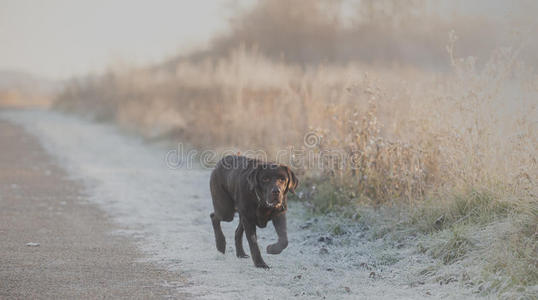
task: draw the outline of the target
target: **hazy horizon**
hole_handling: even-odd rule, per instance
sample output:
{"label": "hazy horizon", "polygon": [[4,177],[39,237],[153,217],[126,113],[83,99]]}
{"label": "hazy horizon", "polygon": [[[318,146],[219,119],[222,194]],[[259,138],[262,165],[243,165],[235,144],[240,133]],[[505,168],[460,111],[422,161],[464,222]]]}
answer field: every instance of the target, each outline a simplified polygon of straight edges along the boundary
{"label": "hazy horizon", "polygon": [[[134,65],[149,65],[180,54],[184,54],[207,47],[213,37],[222,35],[230,29],[229,20],[238,13],[237,9],[256,2],[256,0],[176,1],[171,0],[145,1],[114,0],[80,1],[53,0],[49,1],[27,1],[0,0],[0,70],[23,72],[51,79],[65,79],[75,76],[101,72],[113,65],[123,64]],[[430,11],[439,12],[448,16],[455,12],[462,14],[494,16],[502,16],[511,12],[515,8],[500,1],[479,1],[471,3],[456,1],[458,2],[425,3]],[[343,1],[342,9],[353,10],[353,4],[361,0]]]}
{"label": "hazy horizon", "polygon": [[227,27],[227,5],[245,2],[228,0],[184,1],[162,0],[157,2],[121,0],[75,1],[58,0],[44,1],[19,1],[1,0],[0,6],[0,70],[24,72],[53,79],[62,79],[91,72],[99,72],[107,68],[110,64],[125,62],[131,64],[149,64],[169,56],[206,46],[209,39],[216,33],[225,31]]}

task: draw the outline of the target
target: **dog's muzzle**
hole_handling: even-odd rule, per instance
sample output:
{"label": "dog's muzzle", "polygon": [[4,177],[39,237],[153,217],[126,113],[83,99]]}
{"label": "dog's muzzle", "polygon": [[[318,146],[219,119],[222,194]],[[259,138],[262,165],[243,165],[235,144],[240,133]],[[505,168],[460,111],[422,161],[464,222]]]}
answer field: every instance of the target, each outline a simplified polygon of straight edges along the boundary
{"label": "dog's muzzle", "polygon": [[282,205],[282,201],[281,201],[279,196],[274,197],[273,200],[275,201],[270,202],[265,199],[265,200],[260,196],[257,189],[256,188],[255,193],[257,198],[258,204],[268,208],[280,208]]}

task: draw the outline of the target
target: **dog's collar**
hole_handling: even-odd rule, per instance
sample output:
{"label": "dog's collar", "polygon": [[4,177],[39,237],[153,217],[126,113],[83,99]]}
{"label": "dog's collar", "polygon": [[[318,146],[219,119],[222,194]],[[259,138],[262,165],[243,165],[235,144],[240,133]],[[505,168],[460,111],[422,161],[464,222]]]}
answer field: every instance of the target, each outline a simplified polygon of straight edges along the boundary
{"label": "dog's collar", "polygon": [[263,204],[260,196],[259,196],[257,188],[254,189],[255,192],[256,198],[257,196],[258,204]]}
{"label": "dog's collar", "polygon": [[258,193],[258,189],[256,188],[255,187],[254,191],[257,198],[258,203],[258,207],[264,207],[269,208],[268,203],[267,204],[265,200],[264,202]]}

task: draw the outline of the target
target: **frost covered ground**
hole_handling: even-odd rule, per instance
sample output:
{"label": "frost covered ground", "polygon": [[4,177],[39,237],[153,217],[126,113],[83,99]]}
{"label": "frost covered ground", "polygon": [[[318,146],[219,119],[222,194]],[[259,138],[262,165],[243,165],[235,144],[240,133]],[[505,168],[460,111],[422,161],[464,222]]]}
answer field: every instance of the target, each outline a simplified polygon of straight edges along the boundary
{"label": "frost covered ground", "polygon": [[[283,253],[275,256],[261,252],[265,260],[272,268],[268,270],[254,268],[251,259],[239,259],[234,256],[233,234],[237,221],[222,224],[227,240],[227,252],[224,256],[216,251],[209,215],[212,210],[208,184],[210,170],[199,167],[175,169],[166,168],[165,159],[168,149],[161,145],[149,144],[138,138],[123,134],[113,126],[91,122],[49,111],[0,111],[0,117],[23,125],[28,132],[38,137],[42,144],[73,177],[85,183],[91,201],[108,213],[124,230],[115,233],[126,235],[134,239],[150,261],[156,262],[187,277],[189,282],[187,286],[176,283],[178,291],[203,299],[285,299],[289,298],[372,299],[468,298],[474,295],[460,283],[447,280],[442,284],[428,277],[428,271],[437,268],[439,263],[416,251],[413,239],[400,244],[385,239],[369,240],[367,227],[349,224],[344,226],[346,235],[332,236],[326,232],[336,221],[329,217],[311,217],[300,203],[292,202],[289,206],[288,228],[290,244]],[[259,243],[262,249],[277,238],[270,224],[267,228],[258,230]]]}

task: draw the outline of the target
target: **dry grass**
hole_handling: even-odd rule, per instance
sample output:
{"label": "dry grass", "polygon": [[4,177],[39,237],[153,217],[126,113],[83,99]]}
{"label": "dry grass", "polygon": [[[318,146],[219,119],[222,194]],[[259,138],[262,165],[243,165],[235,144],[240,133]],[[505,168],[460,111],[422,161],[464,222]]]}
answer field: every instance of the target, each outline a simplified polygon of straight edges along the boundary
{"label": "dry grass", "polygon": [[[411,202],[433,195],[453,194],[471,189],[498,192],[502,190],[510,200],[535,199],[537,175],[536,159],[538,144],[536,132],[536,92],[535,78],[517,62],[517,50],[501,50],[494,53],[491,60],[479,70],[471,59],[452,59],[453,72],[431,79],[432,74],[409,69],[371,70],[359,65],[340,67],[322,65],[318,67],[304,70],[300,68],[272,62],[254,50],[241,47],[219,62],[180,63],[174,73],[143,69],[111,72],[102,77],[75,81],[57,98],[56,108],[89,113],[97,119],[114,121],[151,138],[167,138],[190,143],[199,148],[233,148],[241,150],[265,150],[273,160],[281,149],[309,150],[316,155],[320,164],[293,163],[310,176],[326,176],[351,192],[350,197],[377,203],[403,200]],[[315,145],[304,147],[305,134],[314,134]],[[337,151],[338,159],[332,159],[332,149]],[[285,160],[291,157],[278,156]]]}

